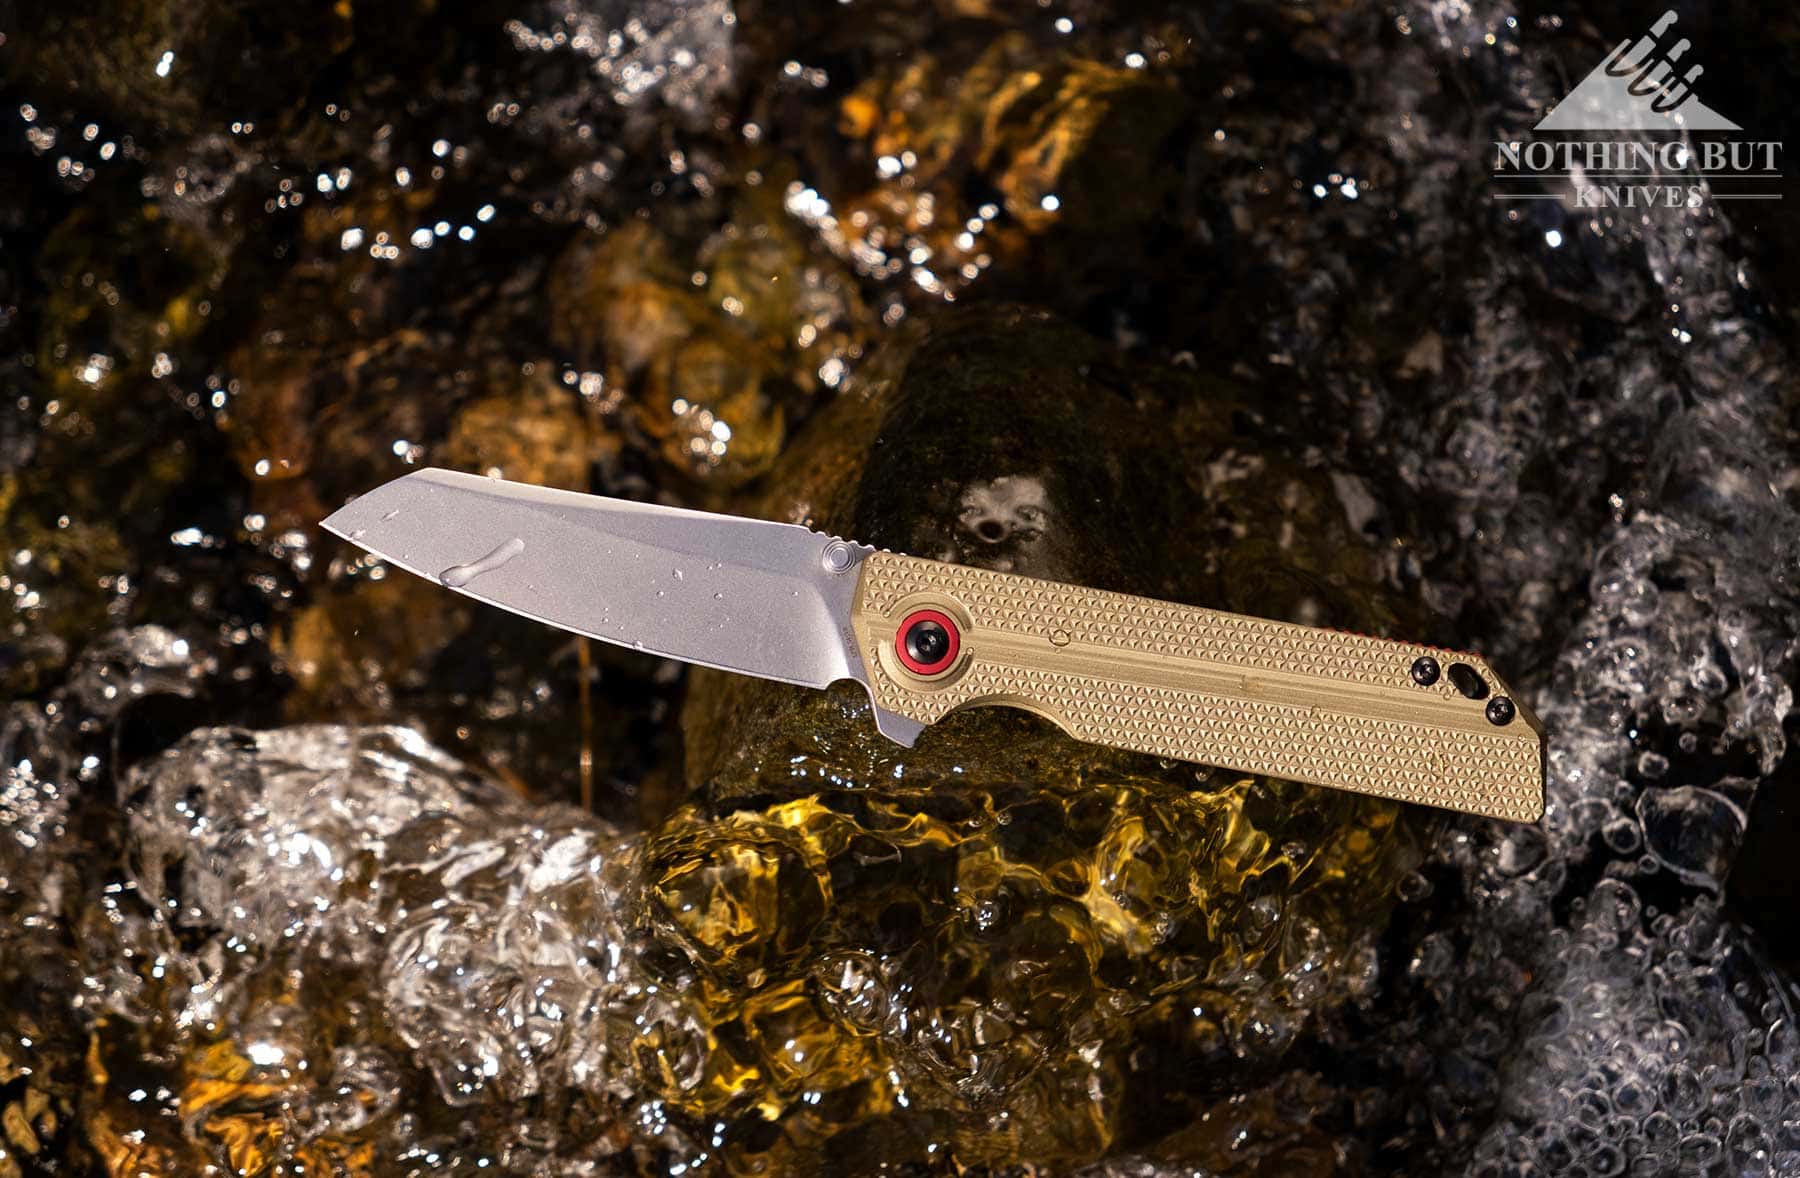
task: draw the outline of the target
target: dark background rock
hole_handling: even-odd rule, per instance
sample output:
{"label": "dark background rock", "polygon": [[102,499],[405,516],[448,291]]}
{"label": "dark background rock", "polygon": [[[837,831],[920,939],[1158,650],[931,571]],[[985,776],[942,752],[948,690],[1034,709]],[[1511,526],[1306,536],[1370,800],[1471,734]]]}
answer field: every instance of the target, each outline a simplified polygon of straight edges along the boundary
{"label": "dark background rock", "polygon": [[[1224,380],[1132,362],[1072,325],[1040,310],[1002,306],[942,316],[877,362],[861,388],[814,419],[746,511],[912,555],[1093,587],[1368,632],[1390,632],[1405,613],[1379,586],[1371,538],[1360,536],[1326,478],[1294,461],[1260,421],[1252,397]],[[684,707],[688,775],[716,804],[814,789],[787,769],[794,756],[873,788],[897,777],[977,781],[1065,765],[1076,775],[1115,763],[1148,772],[1152,759],[1097,750],[1060,736],[1048,722],[1008,709],[973,708],[931,728],[910,752],[875,734],[864,692],[844,685],[826,694],[696,668]]]}

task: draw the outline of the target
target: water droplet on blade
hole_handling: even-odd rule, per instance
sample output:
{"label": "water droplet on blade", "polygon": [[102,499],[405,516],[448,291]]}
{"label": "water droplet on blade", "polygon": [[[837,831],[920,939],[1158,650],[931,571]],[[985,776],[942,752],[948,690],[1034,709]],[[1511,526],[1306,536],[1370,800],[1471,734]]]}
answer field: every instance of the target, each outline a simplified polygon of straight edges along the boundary
{"label": "water droplet on blade", "polygon": [[447,587],[460,588],[468,584],[476,577],[499,568],[524,551],[525,545],[521,539],[514,537],[499,545],[485,555],[472,562],[452,566],[441,573],[439,579]]}

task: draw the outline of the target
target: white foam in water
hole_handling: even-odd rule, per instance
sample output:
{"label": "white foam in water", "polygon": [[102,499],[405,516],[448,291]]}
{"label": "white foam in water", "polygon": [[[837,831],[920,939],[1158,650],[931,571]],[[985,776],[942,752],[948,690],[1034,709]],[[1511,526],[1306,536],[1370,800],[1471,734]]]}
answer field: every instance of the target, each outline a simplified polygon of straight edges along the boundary
{"label": "white foam in water", "polygon": [[[258,733],[221,729],[197,732],[138,776],[131,798],[135,885],[174,925],[207,932],[207,945],[229,950],[221,957],[202,947],[177,974],[193,981],[173,999],[179,1021],[203,1024],[252,1016],[224,978],[291,967],[352,969],[366,975],[380,1018],[412,1051],[410,1061],[395,1058],[375,1040],[345,1043],[338,1066],[387,1075],[409,1062],[427,1069],[448,1104],[519,1100],[549,1089],[600,1089],[621,1079],[608,1019],[629,1025],[662,1002],[642,998],[615,914],[624,908],[616,891],[620,839],[603,822],[564,808],[532,808],[467,774],[408,730],[319,726]],[[124,936],[157,940],[151,927]],[[223,975],[208,960],[230,962]]]}

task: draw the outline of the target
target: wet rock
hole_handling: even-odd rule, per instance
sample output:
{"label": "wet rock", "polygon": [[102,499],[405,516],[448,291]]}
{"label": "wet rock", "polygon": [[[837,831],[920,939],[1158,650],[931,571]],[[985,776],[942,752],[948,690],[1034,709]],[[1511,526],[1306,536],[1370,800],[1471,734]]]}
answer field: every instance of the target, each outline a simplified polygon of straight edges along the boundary
{"label": "wet rock", "polygon": [[[1122,1135],[1147,1133],[1299,1049],[1335,1007],[1368,992],[1373,943],[1401,873],[1417,858],[1416,834],[1391,811],[1339,795],[1322,801],[1243,778],[1211,788],[1099,770],[1076,782],[1048,763],[1026,763],[1031,781],[1005,786],[930,779],[928,771],[874,787],[849,788],[825,767],[797,766],[816,792],[793,802],[713,820],[679,814],[647,844],[643,872],[666,986],[693,970],[691,1016],[703,1020],[720,1046],[748,1042],[734,1090],[716,1091],[706,1069],[667,1097],[742,1134],[731,1112],[751,1096],[786,1107],[782,1140],[761,1148],[745,1137],[732,1154],[779,1166],[809,1155],[808,1140],[825,1133],[849,1149],[891,1117],[928,1117],[961,1159],[1090,1158]],[[985,777],[983,762],[967,755],[972,777]]]}
{"label": "wet rock", "polygon": [[[1419,818],[1380,801],[1086,747],[1021,712],[979,708],[938,725],[907,751],[876,735],[859,688],[814,692],[696,671],[686,707],[689,771],[717,819],[679,817],[658,835],[645,867],[668,928],[700,970],[752,995],[807,977],[824,990],[824,1006],[788,1008],[797,1041],[831,1042],[846,1023],[901,1085],[908,1110],[938,1112],[961,1157],[1089,1158],[1115,1140],[1205,1103],[1223,1061],[1252,1072],[1273,1065],[1370,984],[1373,938],[1418,852]],[[1240,566],[1263,591],[1259,608],[1343,623],[1384,619],[1367,560],[1351,582],[1341,549],[1352,544],[1327,483],[1255,440],[1242,391],[1162,374],[1136,380],[1102,345],[1049,316],[1005,308],[948,319],[871,372],[872,387],[835,405],[773,475],[758,510],[922,556],[1179,599],[1228,583]],[[1232,473],[1188,478],[1175,457]],[[1266,570],[1285,558],[1290,594]]]}
{"label": "wet rock", "polygon": [[85,638],[116,623],[123,610],[121,571],[125,566],[124,548],[115,530],[103,524],[70,522],[67,526],[40,526],[35,519],[11,517],[0,509],[0,524],[7,527],[6,539],[0,542],[0,585],[12,598],[0,640],[0,688],[20,696],[53,681]]}
{"label": "wet rock", "polygon": [[[290,715],[298,719],[346,713],[376,715],[392,703],[392,692],[425,687],[433,660],[470,625],[471,608],[461,598],[448,598],[433,583],[396,572],[373,579],[366,576],[294,614],[273,643],[296,687],[285,703]],[[346,663],[341,652],[354,643],[359,657]]]}
{"label": "wet rock", "polygon": [[642,224],[622,228],[596,241],[578,241],[559,262],[550,286],[553,339],[580,363],[602,371],[613,405],[626,404],[630,422],[649,440],[657,457],[672,470],[734,486],[766,469],[784,434],[784,411],[762,386],[770,373],[770,358],[730,325],[726,311],[709,306],[685,280],[654,231]]}
{"label": "wet rock", "polygon": [[[1083,56],[1081,46],[1048,58],[1028,33],[1003,32],[974,52],[968,44],[919,52],[870,76],[840,103],[840,129],[875,165],[878,185],[834,194],[844,209],[831,224],[860,264],[886,274],[910,273],[915,283],[933,293],[965,289],[991,268],[1007,271],[1041,266],[1080,288],[1120,266],[1143,241],[1142,231],[1165,210],[1175,178],[1164,142],[1187,111],[1182,95],[1160,76]],[[974,193],[993,193],[995,200],[971,199]]]}
{"label": "wet rock", "polygon": [[307,80],[334,54],[347,46],[351,33],[350,9],[273,15],[249,5],[224,1],[175,7],[150,2],[125,4],[101,17],[76,11],[43,11],[15,38],[24,56],[19,72],[51,100],[103,100],[115,117],[142,118],[147,114],[161,127],[179,134],[197,129],[213,110],[228,109],[249,120],[277,118],[304,98]]}
{"label": "wet rock", "polygon": [[1142,225],[1161,210],[1168,180],[1142,161],[1153,157],[1180,114],[1174,91],[1140,70],[1076,61],[1048,95],[1022,94],[1019,99],[1032,111],[1027,119],[1009,112],[1001,116],[1002,138],[983,152],[1005,160],[999,183],[1008,210],[1029,230],[1043,231],[1060,220],[1075,237],[1112,235]]}
{"label": "wet rock", "polygon": [[[782,185],[774,176],[735,194],[731,219],[704,240],[695,253],[708,297],[784,363],[786,378],[796,389],[816,397],[829,397],[864,353],[879,328],[860,285],[840,259],[794,228],[795,184]],[[774,168],[786,168],[781,160],[756,161]]]}
{"label": "wet rock", "polygon": [[[1257,430],[1254,399],[1228,385],[1182,372],[1122,369],[1111,351],[1075,328],[1038,312],[1002,309],[951,316],[876,360],[857,389],[834,404],[794,446],[748,510],[917,556],[1298,621],[1382,632],[1410,613],[1378,590],[1379,564],[1329,480],[1294,461]],[[785,768],[793,757],[818,758],[863,783],[888,778],[898,767],[930,763],[945,773],[975,750],[1025,741],[1049,764],[1123,764],[1121,757],[1054,736],[1044,724],[1005,710],[979,709],[953,717],[905,754],[873,733],[858,688],[813,692],[696,670],[685,714],[689,776],[718,800],[806,789]]]}
{"label": "wet rock", "polygon": [[559,260],[550,280],[551,338],[579,364],[594,371],[595,394],[608,412],[621,414],[628,430],[645,441],[667,470],[727,491],[768,470],[786,436],[787,413],[807,406],[816,392],[837,383],[871,326],[870,318],[830,255],[814,254],[771,217],[770,197],[748,198],[738,216],[687,252],[643,222],[622,226],[598,238],[578,238]]}
{"label": "wet rock", "polygon": [[499,477],[553,487],[581,490],[589,484],[593,466],[619,450],[618,438],[598,427],[590,403],[568,396],[568,390],[550,377],[550,364],[533,365],[535,379],[524,380],[519,391],[499,391],[460,407],[443,448],[443,463],[455,469],[477,471]]}
{"label": "wet rock", "polygon": [[110,419],[148,397],[167,397],[159,382],[174,372],[170,356],[179,354],[206,325],[209,292],[225,271],[227,252],[223,244],[166,215],[155,203],[138,199],[119,209],[83,209],[62,222],[37,259],[49,289],[37,352],[37,368],[46,382],[45,396],[63,401],[66,410],[59,428],[66,433],[92,432],[99,418]]}

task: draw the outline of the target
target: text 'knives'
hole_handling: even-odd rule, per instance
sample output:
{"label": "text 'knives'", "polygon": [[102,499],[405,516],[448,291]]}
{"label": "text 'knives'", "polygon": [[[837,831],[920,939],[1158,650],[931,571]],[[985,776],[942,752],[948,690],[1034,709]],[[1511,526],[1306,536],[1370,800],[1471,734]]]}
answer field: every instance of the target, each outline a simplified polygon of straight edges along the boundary
{"label": "text 'knives'", "polygon": [[910,746],[923,728],[960,707],[1001,703],[1038,713],[1083,741],[1493,817],[1533,822],[1544,809],[1541,724],[1479,657],[1435,648],[1174,604],[878,551],[798,526],[638,503],[429,468],[357,497],[322,525],[391,563],[479,600],[582,635],[697,664],[819,688],[849,678],[869,689],[880,732]]}

